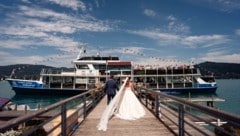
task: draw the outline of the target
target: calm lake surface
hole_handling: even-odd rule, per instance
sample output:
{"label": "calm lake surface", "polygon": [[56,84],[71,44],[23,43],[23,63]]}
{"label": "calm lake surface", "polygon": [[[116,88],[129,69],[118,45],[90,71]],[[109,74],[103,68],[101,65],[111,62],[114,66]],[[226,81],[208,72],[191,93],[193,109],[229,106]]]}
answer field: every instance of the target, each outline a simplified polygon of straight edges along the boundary
{"label": "calm lake surface", "polygon": [[[240,80],[234,80],[236,79],[232,80],[216,80],[218,85],[218,88],[215,94],[205,94],[207,95],[201,94],[195,95],[191,95],[191,97],[218,97],[226,100],[224,101],[226,102],[216,102],[215,104],[218,108],[218,109],[233,113],[233,114],[240,115],[240,107],[239,109],[240,101]],[[42,107],[44,107],[54,103],[66,98],[68,97],[64,96],[60,96],[62,97],[50,95],[48,96],[43,96],[23,95],[15,95],[15,92],[11,90],[11,88],[7,81],[0,81],[0,97],[4,97],[11,98],[14,103],[21,104],[27,104],[32,108],[36,108],[39,103]],[[189,97],[184,95],[180,97]]]}

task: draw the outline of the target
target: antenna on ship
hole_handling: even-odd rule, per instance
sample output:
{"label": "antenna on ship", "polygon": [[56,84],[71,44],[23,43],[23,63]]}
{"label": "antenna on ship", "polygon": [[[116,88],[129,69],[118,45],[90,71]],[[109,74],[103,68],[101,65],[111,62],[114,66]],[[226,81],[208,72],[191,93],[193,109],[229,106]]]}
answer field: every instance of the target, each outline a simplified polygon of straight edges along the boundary
{"label": "antenna on ship", "polygon": [[81,55],[86,53],[86,50],[84,46],[80,46],[80,50],[78,55],[76,59],[80,59]]}
{"label": "antenna on ship", "polygon": [[97,56],[100,56],[100,48],[101,47],[97,46]]}

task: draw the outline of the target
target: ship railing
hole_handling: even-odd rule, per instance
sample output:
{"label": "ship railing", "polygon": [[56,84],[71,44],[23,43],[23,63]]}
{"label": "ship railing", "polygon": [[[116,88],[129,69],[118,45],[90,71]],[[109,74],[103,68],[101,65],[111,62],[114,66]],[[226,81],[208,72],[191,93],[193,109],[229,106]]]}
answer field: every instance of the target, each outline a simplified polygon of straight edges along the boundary
{"label": "ship railing", "polygon": [[42,69],[40,74],[42,75],[46,74],[44,75],[49,74],[61,74],[63,72],[73,72],[76,70],[74,69],[64,69],[54,68],[51,68],[47,69]]}
{"label": "ship railing", "polygon": [[[162,122],[168,127],[170,131],[171,131],[177,135],[181,136],[186,135],[230,135],[230,136],[239,134],[240,126],[240,117],[231,113],[229,113],[215,108],[217,107],[210,107],[189,101],[181,98],[157,91],[156,91],[139,86],[135,86],[136,93],[141,102]],[[175,130],[172,128],[176,128]]]}
{"label": "ship railing", "polygon": [[10,120],[0,125],[0,135],[8,133],[21,134],[21,136],[36,135],[34,134],[41,135],[51,135],[51,134],[64,136],[69,135],[77,129],[82,123],[90,112],[97,104],[103,97],[105,94],[101,88],[97,89],[93,89],[83,93],[66,99],[36,111],[27,112],[23,115],[16,118]]}

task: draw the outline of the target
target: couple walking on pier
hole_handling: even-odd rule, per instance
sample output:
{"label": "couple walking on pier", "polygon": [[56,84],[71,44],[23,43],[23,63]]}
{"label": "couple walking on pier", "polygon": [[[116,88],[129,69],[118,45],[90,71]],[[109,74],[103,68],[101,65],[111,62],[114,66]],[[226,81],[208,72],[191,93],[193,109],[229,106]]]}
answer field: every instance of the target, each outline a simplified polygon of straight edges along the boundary
{"label": "couple walking on pier", "polygon": [[[140,118],[144,116],[145,115],[145,111],[141,103],[139,102],[132,89],[132,83],[131,83],[129,78],[126,78],[126,79],[121,87],[117,93],[116,92],[116,88],[117,90],[119,88],[115,86],[117,84],[115,80],[115,83],[112,75],[110,79],[110,80],[107,81],[105,85],[106,93],[111,95],[108,95],[108,104],[106,108],[103,113],[99,123],[97,127],[99,131],[100,130],[106,131],[107,127],[108,120],[114,115],[119,118],[121,119],[128,120],[135,120]],[[111,93],[114,92],[115,92],[115,93]]]}

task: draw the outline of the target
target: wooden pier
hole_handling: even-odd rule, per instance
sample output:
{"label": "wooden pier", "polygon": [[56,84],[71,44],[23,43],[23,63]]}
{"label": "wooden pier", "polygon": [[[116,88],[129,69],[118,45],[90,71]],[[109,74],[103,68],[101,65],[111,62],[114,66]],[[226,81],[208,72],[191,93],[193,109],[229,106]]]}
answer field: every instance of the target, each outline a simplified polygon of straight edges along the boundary
{"label": "wooden pier", "polygon": [[[98,136],[123,136],[136,135],[143,136],[147,135],[149,136],[162,135],[166,136],[175,135],[215,135],[214,130],[220,131],[224,134],[231,135],[232,132],[228,132],[221,127],[221,122],[226,123],[230,126],[236,128],[240,128],[240,117],[224,112],[222,112],[214,108],[204,106],[197,104],[192,101],[184,100],[184,99],[151,90],[144,88],[137,88],[136,93],[137,97],[144,106],[146,113],[144,117],[137,120],[123,120],[113,116],[108,122],[108,127],[106,131],[98,131],[97,126],[104,111],[107,106],[106,98],[103,91],[90,90],[90,91],[80,94],[56,103],[45,108],[32,112],[23,112],[9,111],[9,113],[2,111],[0,117],[11,119],[9,120],[3,120],[0,124],[0,133],[5,132],[14,128],[18,130],[22,124],[35,119],[44,118],[41,123],[24,131],[22,135],[30,135],[38,133],[37,130],[44,130],[45,134],[50,136],[59,135],[65,136],[68,135],[79,136],[77,135]],[[199,114],[195,115],[188,111],[189,108],[193,108],[195,113],[197,111],[204,114],[203,119]],[[71,112],[66,106],[71,103]],[[206,127],[200,125],[202,123],[210,126]],[[207,129],[212,126],[214,129]],[[207,115],[209,118],[205,119]],[[81,101],[78,103],[79,98]]]}
{"label": "wooden pier", "polygon": [[76,136],[80,135],[95,136],[127,136],[131,135],[144,136],[148,135],[149,136],[157,136],[161,135],[168,136],[174,135],[166,126],[157,119],[156,118],[149,110],[145,108],[146,114],[143,118],[136,120],[130,120],[132,121],[127,120],[123,120],[118,118],[114,116],[113,118],[109,120],[108,125],[107,131],[100,131],[96,128],[100,120],[102,114],[107,105],[106,95],[88,116],[84,122],[78,128],[74,133],[73,135]]}

